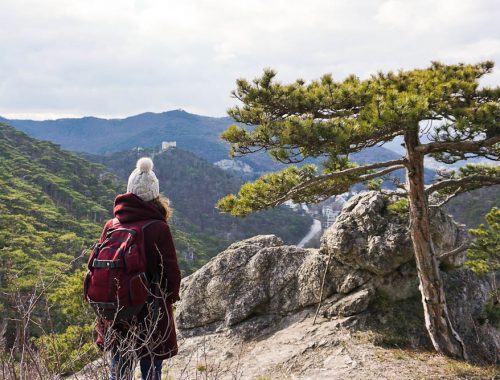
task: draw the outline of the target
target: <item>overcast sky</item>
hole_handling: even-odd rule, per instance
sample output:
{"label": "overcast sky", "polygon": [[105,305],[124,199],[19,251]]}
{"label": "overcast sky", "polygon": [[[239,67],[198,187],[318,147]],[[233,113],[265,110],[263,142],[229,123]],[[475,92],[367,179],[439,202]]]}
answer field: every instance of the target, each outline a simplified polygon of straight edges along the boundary
{"label": "overcast sky", "polygon": [[2,0],[0,8],[0,115],[5,117],[42,119],[75,116],[122,117],[148,111],[159,112],[180,108],[195,113],[212,116],[224,116],[226,109],[236,102],[229,96],[238,77],[251,79],[259,75],[266,66],[277,69],[279,80],[285,82],[299,78],[314,79],[329,71],[338,80],[352,73],[364,78],[378,70],[391,70],[425,67],[434,59],[448,63],[464,62],[471,63],[489,59],[496,60],[498,68],[484,83],[500,86],[500,2],[495,0],[187,0]]}

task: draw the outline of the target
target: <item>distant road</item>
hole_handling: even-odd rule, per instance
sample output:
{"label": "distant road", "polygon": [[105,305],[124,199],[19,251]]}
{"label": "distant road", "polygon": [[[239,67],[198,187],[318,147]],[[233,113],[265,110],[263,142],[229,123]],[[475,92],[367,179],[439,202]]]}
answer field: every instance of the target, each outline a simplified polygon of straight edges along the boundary
{"label": "distant road", "polygon": [[321,231],[321,223],[318,219],[314,219],[313,223],[311,226],[309,231],[304,237],[298,244],[297,246],[300,247],[304,247],[315,235]]}

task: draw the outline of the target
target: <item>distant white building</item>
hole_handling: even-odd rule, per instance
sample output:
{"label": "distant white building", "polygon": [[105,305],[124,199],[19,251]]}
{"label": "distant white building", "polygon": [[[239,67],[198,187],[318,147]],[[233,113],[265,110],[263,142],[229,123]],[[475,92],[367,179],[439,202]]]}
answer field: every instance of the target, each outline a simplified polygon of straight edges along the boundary
{"label": "distant white building", "polygon": [[331,206],[323,206],[322,209],[322,213],[325,219],[325,223],[323,227],[326,229],[327,228],[331,226],[335,221],[340,213],[341,212],[337,210],[333,210]]}
{"label": "distant white building", "polygon": [[162,148],[161,146],[162,151],[168,150],[169,148],[176,147],[176,141],[163,141],[162,144]]}
{"label": "distant white building", "polygon": [[231,160],[227,159],[223,159],[214,163],[214,165],[222,169],[223,170],[230,170],[244,173],[245,174],[249,174],[253,173],[253,169],[247,164],[240,161]]}
{"label": "distant white building", "polygon": [[181,253],[184,258],[189,261],[194,261],[195,259],[195,254],[193,250],[189,249],[186,251],[182,251]]}

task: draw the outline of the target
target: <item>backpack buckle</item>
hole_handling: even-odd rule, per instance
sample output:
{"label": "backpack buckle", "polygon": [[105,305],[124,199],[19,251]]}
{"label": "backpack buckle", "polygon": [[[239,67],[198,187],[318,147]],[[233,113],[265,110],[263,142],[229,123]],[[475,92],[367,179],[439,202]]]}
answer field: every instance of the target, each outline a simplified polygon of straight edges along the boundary
{"label": "backpack buckle", "polygon": [[113,269],[117,268],[122,267],[122,265],[121,260],[101,260],[95,259],[92,264],[93,268],[106,268]]}

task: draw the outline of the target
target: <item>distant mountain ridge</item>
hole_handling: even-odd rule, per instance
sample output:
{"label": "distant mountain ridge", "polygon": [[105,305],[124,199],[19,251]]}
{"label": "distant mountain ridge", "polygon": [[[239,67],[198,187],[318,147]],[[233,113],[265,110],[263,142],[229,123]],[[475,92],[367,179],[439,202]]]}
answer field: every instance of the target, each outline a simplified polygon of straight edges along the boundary
{"label": "distant mountain ridge", "polygon": [[[176,141],[179,148],[189,151],[202,158],[212,163],[228,158],[229,145],[218,137],[234,121],[228,117],[209,117],[192,114],[182,110],[174,110],[160,113],[148,112],[120,119],[106,119],[93,117],[71,118],[41,121],[3,119],[11,125],[33,137],[54,142],[69,150],[94,154],[108,154],[131,149],[135,147],[151,148],[160,146],[162,141]],[[281,169],[284,165],[273,161],[264,151],[237,159],[249,165],[257,173]],[[375,162],[381,159],[398,159],[401,155],[383,147],[373,147],[352,156],[356,162],[363,163]],[[310,159],[306,162],[320,163],[320,159]]]}
{"label": "distant mountain ridge", "polygon": [[149,112],[121,119],[106,119],[93,117],[71,118],[41,121],[25,120],[4,120],[11,125],[33,137],[52,141],[69,150],[97,154],[107,154],[130,149],[139,146],[147,148],[159,146],[162,141],[177,141],[178,146],[195,154],[213,163],[228,157],[228,145],[218,138],[219,134],[231,124],[232,120],[228,117],[218,118],[201,116],[189,113],[182,110],[174,110],[161,113],[155,113]]}

